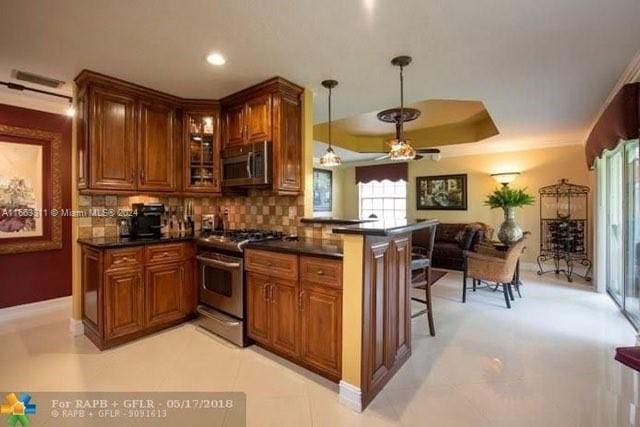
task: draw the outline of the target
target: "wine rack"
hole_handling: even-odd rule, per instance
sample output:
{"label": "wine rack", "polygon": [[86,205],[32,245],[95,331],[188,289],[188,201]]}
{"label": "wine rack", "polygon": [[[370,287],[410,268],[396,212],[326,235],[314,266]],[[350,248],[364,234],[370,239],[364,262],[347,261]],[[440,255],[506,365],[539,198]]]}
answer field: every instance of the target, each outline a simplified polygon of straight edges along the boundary
{"label": "wine rack", "polygon": [[[589,187],[570,183],[565,179],[561,179],[558,184],[543,187],[539,190],[540,200],[540,253],[537,259],[539,276],[551,272],[557,275],[564,274],[569,282],[573,281],[573,276],[579,276],[590,282],[592,265],[588,255],[588,239],[589,223],[588,212],[589,206],[588,201]],[[574,270],[577,265],[583,266],[584,274]],[[544,269],[549,262],[553,266],[549,269]]]}

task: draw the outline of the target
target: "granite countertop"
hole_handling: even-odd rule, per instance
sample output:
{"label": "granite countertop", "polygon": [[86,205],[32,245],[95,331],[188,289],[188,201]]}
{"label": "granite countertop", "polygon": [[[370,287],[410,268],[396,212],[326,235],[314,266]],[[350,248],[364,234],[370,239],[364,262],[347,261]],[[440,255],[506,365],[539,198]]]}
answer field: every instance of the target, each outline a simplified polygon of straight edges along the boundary
{"label": "granite countertop", "polygon": [[384,236],[409,232],[421,229],[438,223],[438,221],[434,219],[428,219],[430,220],[418,221],[396,220],[383,220],[352,225],[337,227],[333,228],[333,233],[342,234],[354,234],[365,235]]}
{"label": "granite countertop", "polygon": [[321,217],[315,217],[311,218],[304,218],[300,219],[300,223],[315,224],[325,224],[344,225],[348,225],[357,224],[376,221],[375,219],[345,219],[341,218]]}
{"label": "granite countertop", "polygon": [[342,241],[332,241],[299,237],[299,240],[270,240],[248,243],[244,248],[251,248],[279,252],[318,256],[342,259],[343,255]]}
{"label": "granite countertop", "polygon": [[78,243],[97,248],[111,248],[146,245],[153,244],[179,242],[186,241],[190,241],[194,239],[194,235],[181,233],[182,234],[175,234],[163,235],[162,237],[155,239],[136,239],[125,237],[104,237],[96,238],[78,239]]}

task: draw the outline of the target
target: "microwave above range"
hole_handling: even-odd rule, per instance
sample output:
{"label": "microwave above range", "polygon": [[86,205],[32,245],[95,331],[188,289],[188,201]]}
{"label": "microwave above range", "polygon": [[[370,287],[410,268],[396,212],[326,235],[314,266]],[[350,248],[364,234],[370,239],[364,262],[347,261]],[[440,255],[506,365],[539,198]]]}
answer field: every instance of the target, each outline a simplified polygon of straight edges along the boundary
{"label": "microwave above range", "polygon": [[222,183],[223,187],[257,187],[270,185],[272,181],[272,144],[268,141],[262,141],[225,149],[222,154]]}

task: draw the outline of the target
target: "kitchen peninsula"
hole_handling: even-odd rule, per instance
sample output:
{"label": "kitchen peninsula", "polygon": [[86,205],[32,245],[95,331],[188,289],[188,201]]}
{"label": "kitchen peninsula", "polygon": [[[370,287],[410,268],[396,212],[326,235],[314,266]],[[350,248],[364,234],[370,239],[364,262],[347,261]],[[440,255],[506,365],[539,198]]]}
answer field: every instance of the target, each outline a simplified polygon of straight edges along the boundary
{"label": "kitchen peninsula", "polygon": [[343,256],[342,377],[340,383],[340,401],[354,410],[363,410],[411,355],[410,265],[411,261],[411,232],[434,225],[436,220],[413,222],[403,220],[370,222],[334,228],[332,232],[343,235]]}

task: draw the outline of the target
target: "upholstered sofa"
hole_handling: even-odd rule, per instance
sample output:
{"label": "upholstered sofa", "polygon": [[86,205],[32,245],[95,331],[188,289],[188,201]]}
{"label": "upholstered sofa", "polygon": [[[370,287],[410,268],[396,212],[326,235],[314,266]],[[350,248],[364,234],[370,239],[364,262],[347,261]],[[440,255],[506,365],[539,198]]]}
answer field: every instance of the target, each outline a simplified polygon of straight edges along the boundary
{"label": "upholstered sofa", "polygon": [[476,246],[481,242],[492,239],[493,229],[484,223],[477,222],[468,224],[462,223],[439,223],[436,230],[432,264],[434,268],[440,268],[463,271],[464,267],[464,251],[474,251]]}

